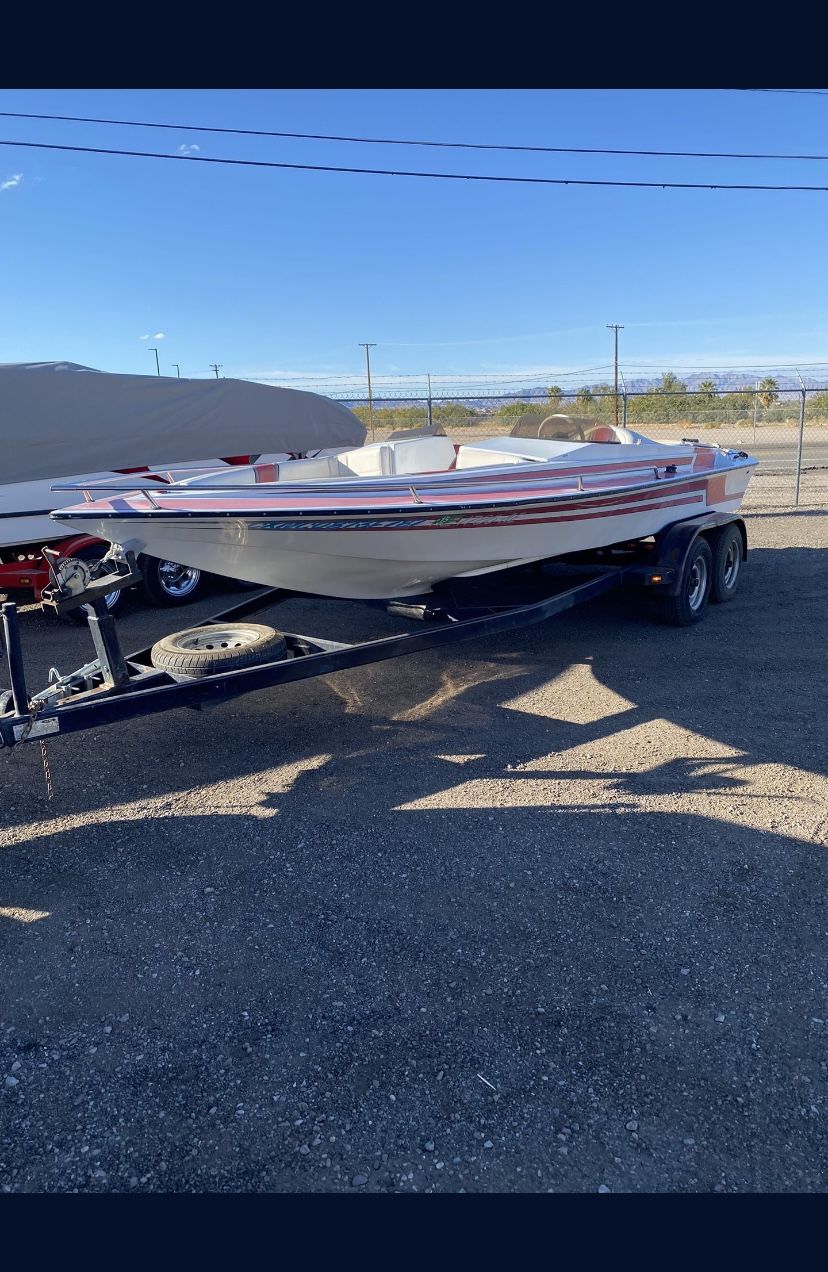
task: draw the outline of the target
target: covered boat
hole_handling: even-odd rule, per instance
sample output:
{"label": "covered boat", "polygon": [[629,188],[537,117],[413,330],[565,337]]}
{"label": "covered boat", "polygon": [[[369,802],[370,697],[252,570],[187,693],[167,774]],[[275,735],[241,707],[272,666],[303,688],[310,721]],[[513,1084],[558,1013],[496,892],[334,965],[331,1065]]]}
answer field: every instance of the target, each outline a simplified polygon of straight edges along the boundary
{"label": "covered boat", "polygon": [[629,430],[556,415],[531,428],[519,423],[512,435],[456,447],[446,436],[403,436],[335,455],[280,464],[261,464],[221,475],[198,475],[162,489],[88,489],[85,503],[52,514],[63,525],[101,537],[128,549],[170,559],[240,580],[337,597],[371,599],[419,595],[446,578],[479,574],[523,563],[649,537],[671,524],[709,509],[729,513],[739,508],[756,462],[747,454],[692,442],[656,442]]}
{"label": "covered boat", "polygon": [[115,476],[119,471],[140,469],[144,472],[186,463],[216,464],[224,457],[290,456],[360,446],[366,435],[361,421],[342,404],[316,394],[229,379],[188,379],[109,373],[67,362],[0,364],[0,545],[46,542],[66,532],[49,518],[49,511],[64,501],[50,490],[56,480],[77,475]]}

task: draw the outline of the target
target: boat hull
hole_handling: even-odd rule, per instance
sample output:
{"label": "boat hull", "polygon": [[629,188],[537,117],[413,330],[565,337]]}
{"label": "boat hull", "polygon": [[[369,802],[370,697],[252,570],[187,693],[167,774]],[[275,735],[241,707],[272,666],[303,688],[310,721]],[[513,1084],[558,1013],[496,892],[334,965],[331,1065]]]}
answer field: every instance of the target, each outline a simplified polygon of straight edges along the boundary
{"label": "boat hull", "polygon": [[196,511],[166,515],[161,509],[148,515],[67,511],[61,517],[63,524],[142,552],[221,575],[267,586],[353,599],[379,599],[420,595],[445,578],[507,568],[521,562],[584,551],[653,535],[670,524],[709,509],[726,512],[739,508],[753,470],[746,464],[700,476],[657,481],[644,488],[555,497],[515,507],[407,510],[403,513],[297,514],[283,511],[201,515]]}

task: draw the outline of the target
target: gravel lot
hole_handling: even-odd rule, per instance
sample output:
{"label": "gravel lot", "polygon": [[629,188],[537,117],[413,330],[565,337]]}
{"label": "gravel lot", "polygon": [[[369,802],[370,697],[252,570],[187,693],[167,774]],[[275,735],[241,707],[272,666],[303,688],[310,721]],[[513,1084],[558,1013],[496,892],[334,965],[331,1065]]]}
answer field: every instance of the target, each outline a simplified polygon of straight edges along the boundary
{"label": "gravel lot", "polygon": [[[271,691],[203,713],[183,711],[56,741],[49,747],[56,794],[48,805],[37,746],[2,756],[0,956],[4,970],[0,1017],[0,1186],[6,1191],[824,1191],[826,1184],[825,1090],[828,1067],[826,980],[826,624],[828,512],[763,510],[754,500],[748,522],[752,549],[738,598],[689,631],[657,627],[628,600],[612,596],[540,627]],[[88,635],[29,610],[22,621],[34,681],[85,660]],[[323,634],[362,633],[366,617],[349,605],[312,602],[278,610],[283,626]],[[176,615],[136,607],[122,622],[131,647],[223,607],[215,596]],[[392,621],[378,613],[369,620],[377,634]]]}

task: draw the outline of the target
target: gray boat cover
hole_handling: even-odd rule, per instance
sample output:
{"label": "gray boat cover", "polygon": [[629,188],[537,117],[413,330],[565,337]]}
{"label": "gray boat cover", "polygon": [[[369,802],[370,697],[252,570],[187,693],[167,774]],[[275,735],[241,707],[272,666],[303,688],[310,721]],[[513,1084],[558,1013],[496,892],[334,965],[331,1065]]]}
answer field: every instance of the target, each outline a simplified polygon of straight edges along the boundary
{"label": "gray boat cover", "polygon": [[0,483],[59,478],[85,473],[250,454],[306,452],[323,448],[361,446],[365,439],[365,429],[358,417],[340,403],[313,393],[231,379],[192,379],[109,373],[67,362],[0,364]]}

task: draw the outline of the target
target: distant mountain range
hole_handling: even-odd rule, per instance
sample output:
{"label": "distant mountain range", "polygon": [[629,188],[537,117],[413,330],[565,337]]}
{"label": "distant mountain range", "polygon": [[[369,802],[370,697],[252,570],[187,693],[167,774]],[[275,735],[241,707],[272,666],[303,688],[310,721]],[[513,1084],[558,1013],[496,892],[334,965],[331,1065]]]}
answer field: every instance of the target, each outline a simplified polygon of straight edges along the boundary
{"label": "distant mountain range", "polygon": [[[701,371],[687,374],[679,372],[675,373],[690,391],[697,390],[706,381],[713,381],[718,392],[732,392],[746,387],[754,389],[759,381],[770,375],[776,380],[779,390],[798,390],[802,387],[797,376],[778,372],[769,371],[758,374],[754,371],[748,371],[735,369],[716,373]],[[661,376],[645,378],[635,378],[625,377],[628,390],[632,392],[645,392],[654,390],[661,383]],[[828,368],[826,374],[819,378],[803,375],[804,384],[808,388],[824,387],[828,381]]]}

